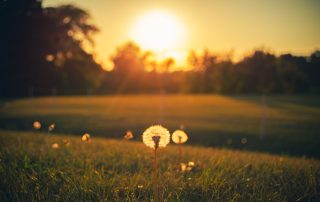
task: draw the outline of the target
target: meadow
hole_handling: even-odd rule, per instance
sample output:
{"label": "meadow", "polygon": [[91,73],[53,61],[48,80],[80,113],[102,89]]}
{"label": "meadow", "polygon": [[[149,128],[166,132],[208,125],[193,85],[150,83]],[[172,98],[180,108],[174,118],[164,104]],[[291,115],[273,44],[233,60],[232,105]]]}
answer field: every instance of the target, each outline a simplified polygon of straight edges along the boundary
{"label": "meadow", "polygon": [[[320,201],[320,147],[318,135],[320,127],[320,97],[315,96],[244,96],[174,95],[129,95],[125,96],[104,96],[44,97],[6,101],[0,103],[0,201],[153,201],[153,165],[153,150],[145,146],[141,140],[141,135],[146,128],[154,124],[161,124],[169,129],[171,133],[182,126],[189,136],[187,143],[179,147],[171,142],[166,148],[160,148],[158,152],[159,180],[159,201]],[[196,165],[190,170],[181,170],[180,162],[187,164],[191,162]],[[80,139],[85,132],[91,134],[91,141],[85,142]],[[134,138],[128,141],[123,138],[128,130],[132,131]],[[41,128],[37,130],[32,126],[34,121],[41,122]],[[51,131],[47,131],[52,122],[56,127]],[[178,155],[181,148],[182,156]]]}
{"label": "meadow", "polygon": [[219,147],[240,150],[246,150],[318,158],[320,157],[320,141],[319,137],[320,125],[320,96],[266,96],[264,102],[261,96],[176,95],[129,95],[125,96],[101,96],[45,97],[15,100],[2,103],[0,109],[0,129],[12,130],[29,131],[33,130],[32,123],[38,120],[44,125],[40,131],[45,132],[51,123],[56,123],[55,133],[81,135],[86,132],[96,136],[121,139],[127,130],[131,130],[135,135],[134,140],[141,141],[141,134],[149,126],[155,124],[162,124],[171,131],[178,129],[183,125],[184,129],[190,136],[190,140],[185,144],[213,147]]}
{"label": "meadow", "polygon": [[[92,142],[82,142],[81,137],[59,134],[7,131],[0,131],[0,201],[153,201],[152,186],[152,151],[140,142],[92,137]],[[177,147],[171,144],[165,148],[159,150],[159,185],[160,201],[320,201],[320,161],[316,160],[242,151],[234,151],[223,149],[206,148],[197,146],[183,146],[182,162],[192,161],[195,165],[192,170],[183,172],[179,171],[179,165]],[[59,144],[59,148],[52,148],[52,144]],[[63,144],[67,140],[69,144]]]}

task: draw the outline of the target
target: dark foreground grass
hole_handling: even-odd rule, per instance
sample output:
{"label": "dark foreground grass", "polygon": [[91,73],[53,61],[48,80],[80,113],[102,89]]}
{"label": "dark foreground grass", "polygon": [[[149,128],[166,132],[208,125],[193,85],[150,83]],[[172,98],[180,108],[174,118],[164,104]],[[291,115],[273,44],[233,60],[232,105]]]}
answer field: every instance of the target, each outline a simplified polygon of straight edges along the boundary
{"label": "dark foreground grass", "polygon": [[[93,137],[90,143],[81,142],[81,137],[26,132],[0,131],[0,201],[152,201],[152,151],[139,142],[130,142],[122,140],[111,140]],[[162,201],[320,201],[320,161],[308,159],[230,150],[185,146],[183,150],[183,162],[194,161],[196,166],[192,171],[183,173],[178,171],[178,154],[176,146],[170,145],[167,148],[160,150],[159,164],[160,168],[159,187]],[[61,146],[57,149],[51,148],[52,143],[57,143]],[[62,140],[68,140],[71,145],[65,146]]]}

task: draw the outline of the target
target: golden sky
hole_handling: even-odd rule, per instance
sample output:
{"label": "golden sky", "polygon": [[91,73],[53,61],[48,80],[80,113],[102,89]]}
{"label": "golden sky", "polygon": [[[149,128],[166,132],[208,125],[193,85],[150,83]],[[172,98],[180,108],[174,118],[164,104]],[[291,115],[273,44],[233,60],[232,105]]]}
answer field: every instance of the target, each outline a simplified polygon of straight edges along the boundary
{"label": "golden sky", "polygon": [[[91,14],[93,22],[100,28],[101,32],[95,36],[96,50],[98,57],[106,67],[110,65],[108,61],[111,54],[115,51],[116,47],[130,40],[134,40],[145,49],[150,48],[158,52],[160,56],[172,56],[176,58],[177,64],[183,65],[184,58],[189,50],[198,50],[206,48],[218,53],[233,52],[236,58],[241,56],[256,48],[264,47],[277,54],[288,52],[305,55],[320,47],[320,0],[221,0],[164,0],[158,1],[134,0],[44,0],[44,6],[53,6],[70,3],[85,9]],[[150,33],[145,26],[151,26],[147,19],[156,19],[158,23],[167,24],[159,30]],[[159,40],[150,38],[153,34],[158,37],[159,32],[163,38]],[[159,17],[154,17],[157,13]]]}

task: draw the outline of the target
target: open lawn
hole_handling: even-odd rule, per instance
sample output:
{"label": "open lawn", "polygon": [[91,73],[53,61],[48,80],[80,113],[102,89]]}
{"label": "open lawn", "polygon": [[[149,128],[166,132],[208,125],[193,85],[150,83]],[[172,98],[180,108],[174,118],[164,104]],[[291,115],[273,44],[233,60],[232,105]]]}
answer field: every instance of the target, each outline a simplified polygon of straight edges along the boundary
{"label": "open lawn", "polygon": [[[0,131],[0,201],[148,201],[152,200],[152,151],[140,142],[131,142],[123,140],[112,140],[104,138],[93,137],[91,143],[81,142],[81,136],[71,136],[29,132]],[[302,158],[298,158],[241,151],[232,151],[225,149],[217,149],[194,146],[182,146],[183,155],[182,162],[194,161],[195,167],[189,172],[178,171],[178,147],[171,145],[159,151],[159,190],[161,201],[320,201],[320,161]],[[59,144],[59,148],[51,148],[54,143]],[[68,146],[62,143],[66,140],[70,142]]]}
{"label": "open lawn", "polygon": [[[219,147],[257,151],[300,156],[320,157],[320,140],[319,136],[320,126],[320,96],[266,96],[264,103],[261,96],[235,96],[189,95],[128,95],[126,96],[113,96],[45,97],[15,100],[2,103],[0,110],[0,128],[12,130],[33,130],[32,125],[33,121],[38,120],[42,123],[42,132],[46,132],[49,124],[56,123],[55,133],[62,133],[78,135],[88,132],[94,136],[117,138],[122,138],[126,130],[131,130],[135,135],[134,139],[140,141],[143,130],[151,125],[160,123],[172,131],[183,125],[190,138],[187,144]],[[261,134],[265,134],[263,138],[259,138]]]}

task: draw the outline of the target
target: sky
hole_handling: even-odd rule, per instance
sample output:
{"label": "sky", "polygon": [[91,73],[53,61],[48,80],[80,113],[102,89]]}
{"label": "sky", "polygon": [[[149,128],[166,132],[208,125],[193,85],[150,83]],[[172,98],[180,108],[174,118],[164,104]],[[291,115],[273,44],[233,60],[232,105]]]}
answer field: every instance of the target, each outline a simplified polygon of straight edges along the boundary
{"label": "sky", "polygon": [[[306,55],[320,47],[320,0],[314,0],[214,0],[164,0],[158,1],[142,0],[44,0],[43,6],[55,6],[63,4],[73,4],[88,11],[92,18],[92,22],[100,28],[100,32],[95,37],[95,48],[98,59],[107,68],[111,67],[110,55],[114,53],[116,48],[128,41],[135,41],[144,49],[153,49],[160,57],[171,56],[177,60],[177,65],[183,66],[187,53],[191,50],[200,50],[205,48],[217,53],[233,53],[234,58],[239,58],[258,48],[264,48],[276,54],[287,53]],[[150,33],[145,26],[149,26],[148,19],[158,19],[158,23],[167,24],[162,29]],[[150,34],[159,36],[159,32],[164,39],[158,40],[150,40]],[[170,42],[171,46],[158,48],[160,44],[165,44]],[[161,17],[152,18],[159,12]],[[151,46],[152,41],[158,46]]]}

